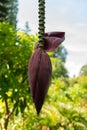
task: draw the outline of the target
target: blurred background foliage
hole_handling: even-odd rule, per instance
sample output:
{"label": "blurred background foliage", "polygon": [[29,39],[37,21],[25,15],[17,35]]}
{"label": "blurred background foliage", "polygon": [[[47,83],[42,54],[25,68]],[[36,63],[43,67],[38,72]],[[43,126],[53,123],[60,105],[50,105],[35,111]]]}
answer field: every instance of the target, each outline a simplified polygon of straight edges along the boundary
{"label": "blurred background foliage", "polygon": [[[4,3],[6,2],[2,0],[0,2],[0,130],[87,130],[87,65],[82,66],[78,77],[69,78],[71,77],[69,77],[67,69],[66,70],[65,65],[67,54],[68,54],[66,49],[62,45],[53,53],[48,53],[51,59],[53,71],[52,74],[52,78],[49,90],[45,101],[43,107],[39,116],[37,116],[35,108],[32,99],[29,86],[28,79],[28,73],[27,75],[28,67],[28,63],[31,56],[34,50],[34,46],[38,41],[38,34],[34,35],[30,34],[30,30],[28,24],[29,23],[26,23],[25,30],[21,31],[17,29],[16,24],[17,26],[17,18],[16,18],[18,7],[17,9],[18,1],[16,0],[12,0],[15,2],[9,1],[11,0],[5,1],[8,3]],[[12,4],[12,9],[11,7]]]}
{"label": "blurred background foliage", "polygon": [[[32,99],[29,87],[27,70],[28,66],[28,64],[31,54],[33,53],[34,47],[38,40],[38,38],[37,34],[35,35],[30,34],[25,31],[21,31],[14,28],[7,22],[1,22],[0,25],[0,129],[3,130],[7,130],[7,128],[10,130],[43,130],[86,130],[87,128],[87,76],[84,74],[82,74],[82,66],[80,74],[78,77],[69,78],[68,73],[64,65],[65,61],[64,59],[64,61],[60,58],[53,56],[55,54],[51,53],[49,54],[52,62],[53,70],[52,78],[49,90],[45,101],[43,107],[39,116],[37,116],[35,108]],[[58,51],[57,54],[58,56]]]}

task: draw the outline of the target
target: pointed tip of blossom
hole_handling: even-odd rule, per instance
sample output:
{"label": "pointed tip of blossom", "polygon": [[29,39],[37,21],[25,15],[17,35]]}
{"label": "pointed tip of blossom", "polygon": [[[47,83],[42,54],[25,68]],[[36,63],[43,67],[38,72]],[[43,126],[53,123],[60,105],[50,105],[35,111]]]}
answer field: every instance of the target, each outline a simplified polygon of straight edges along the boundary
{"label": "pointed tip of blossom", "polygon": [[42,105],[39,109],[38,107],[38,103],[36,107],[36,104],[35,106],[37,113],[37,115],[39,115],[42,107]]}

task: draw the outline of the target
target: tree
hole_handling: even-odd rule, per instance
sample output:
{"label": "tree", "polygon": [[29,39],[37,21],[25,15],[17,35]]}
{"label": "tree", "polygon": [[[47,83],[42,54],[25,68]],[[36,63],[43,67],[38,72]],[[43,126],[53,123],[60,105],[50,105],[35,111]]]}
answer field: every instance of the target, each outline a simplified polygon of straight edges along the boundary
{"label": "tree", "polygon": [[85,65],[83,65],[80,70],[80,75],[83,76],[81,75],[87,76],[87,64]]}
{"label": "tree", "polygon": [[28,33],[31,31],[29,26],[29,22],[27,20],[25,23],[25,32]]}
{"label": "tree", "polygon": [[6,16],[8,12],[6,5],[8,2],[7,0],[3,0],[5,1],[1,0],[0,3],[0,21],[4,21],[2,20],[6,19]]}
{"label": "tree", "polygon": [[68,77],[68,72],[66,68],[65,67],[66,58],[68,53],[67,52],[66,48],[64,46],[60,45],[55,51],[56,52],[53,52],[51,56],[52,58],[52,63],[53,65],[52,66],[53,69],[52,72],[53,70],[52,75],[53,78],[57,78],[62,76],[63,77]]}
{"label": "tree", "polygon": [[18,5],[18,0],[0,0],[0,20],[1,22],[5,20],[9,22],[10,24],[14,24],[16,27],[17,19]]}
{"label": "tree", "polygon": [[53,54],[53,57],[58,58],[63,62],[65,62],[66,61],[67,53],[68,55],[67,51],[64,46],[60,45]]}
{"label": "tree", "polygon": [[65,67],[63,62],[61,62],[61,60],[57,58],[51,58],[52,62],[52,76],[53,78],[64,77],[68,77],[68,72],[66,68]]}
{"label": "tree", "polygon": [[68,77],[68,72],[66,68],[65,67],[66,58],[68,53],[67,52],[67,51],[64,46],[60,45],[56,50],[56,51],[52,53],[51,58],[52,56],[52,62],[53,66],[52,64],[53,71],[52,76],[53,78],[57,78],[63,76],[64,77]]}

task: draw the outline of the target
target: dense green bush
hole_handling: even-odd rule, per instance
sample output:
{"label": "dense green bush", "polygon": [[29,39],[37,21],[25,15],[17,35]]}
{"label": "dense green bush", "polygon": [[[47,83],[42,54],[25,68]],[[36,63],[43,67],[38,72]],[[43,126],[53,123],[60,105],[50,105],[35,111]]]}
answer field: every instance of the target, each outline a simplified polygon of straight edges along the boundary
{"label": "dense green bush", "polygon": [[[70,80],[68,79],[57,79],[52,81],[46,100],[41,112],[40,117],[36,116],[35,111],[35,107],[34,109],[32,105],[30,109],[31,112],[26,112],[25,115],[26,115],[25,120],[26,120],[28,116],[28,120],[26,121],[25,130],[28,130],[26,129],[30,128],[30,130],[36,130],[37,128],[41,130],[41,129],[48,130],[46,129],[53,130],[86,130],[87,128],[87,98],[85,94],[87,93],[87,88],[86,87],[82,85],[84,82],[84,78],[87,79],[87,77],[78,77],[80,78]],[[68,80],[69,84],[68,82],[69,85],[73,82],[73,85],[67,87],[66,80]],[[32,119],[30,121],[29,117]],[[77,80],[78,83],[75,82]],[[81,80],[79,79],[82,79],[82,82]],[[81,85],[80,82],[80,80],[81,81]],[[32,114],[32,117],[30,117],[31,116]]]}
{"label": "dense green bush", "polygon": [[27,104],[27,101],[28,103],[30,99],[31,100],[29,96],[31,94],[29,93],[28,80],[27,71],[29,59],[32,53],[33,47],[37,39],[35,36],[26,34],[25,32],[20,32],[11,27],[12,26],[8,23],[5,22],[1,23],[0,24],[0,97],[1,101],[5,104],[5,129],[7,126],[9,121],[9,117],[15,112],[16,116],[19,112],[23,113],[25,108],[26,108]]}
{"label": "dense green bush", "polygon": [[[86,130],[87,128],[87,95],[86,97],[87,91],[87,86],[84,85],[84,80],[87,80],[87,77],[79,77],[71,80],[63,78],[53,80],[52,82],[47,96],[43,107],[41,112],[39,116],[36,115],[36,111],[34,105],[33,103],[32,105],[32,99],[30,104],[30,102],[27,103],[27,106],[23,115],[23,117],[20,112],[17,116],[12,116],[10,121],[9,128],[14,128],[14,130],[24,129],[25,130]],[[68,83],[69,85],[69,86],[66,84],[66,79]],[[73,86],[72,83],[74,81]],[[12,121],[14,118],[14,122]],[[77,83],[75,81],[76,81],[77,79]],[[3,102],[2,105],[3,107]]]}

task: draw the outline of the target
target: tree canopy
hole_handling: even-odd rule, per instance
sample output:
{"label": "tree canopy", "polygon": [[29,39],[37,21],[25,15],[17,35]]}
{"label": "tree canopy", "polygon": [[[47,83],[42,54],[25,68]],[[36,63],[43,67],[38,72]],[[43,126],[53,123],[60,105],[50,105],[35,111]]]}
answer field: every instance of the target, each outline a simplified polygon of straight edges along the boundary
{"label": "tree canopy", "polygon": [[87,76],[87,64],[85,65],[83,65],[80,70],[80,75],[82,75]]}
{"label": "tree canopy", "polygon": [[10,24],[14,24],[16,27],[17,19],[18,5],[18,0],[0,0],[0,20],[1,22],[5,20],[9,22]]}
{"label": "tree canopy", "polygon": [[68,53],[66,49],[63,45],[61,45],[55,50],[57,51],[53,52],[53,57],[59,58],[63,63],[64,61],[65,63],[66,59]]}

